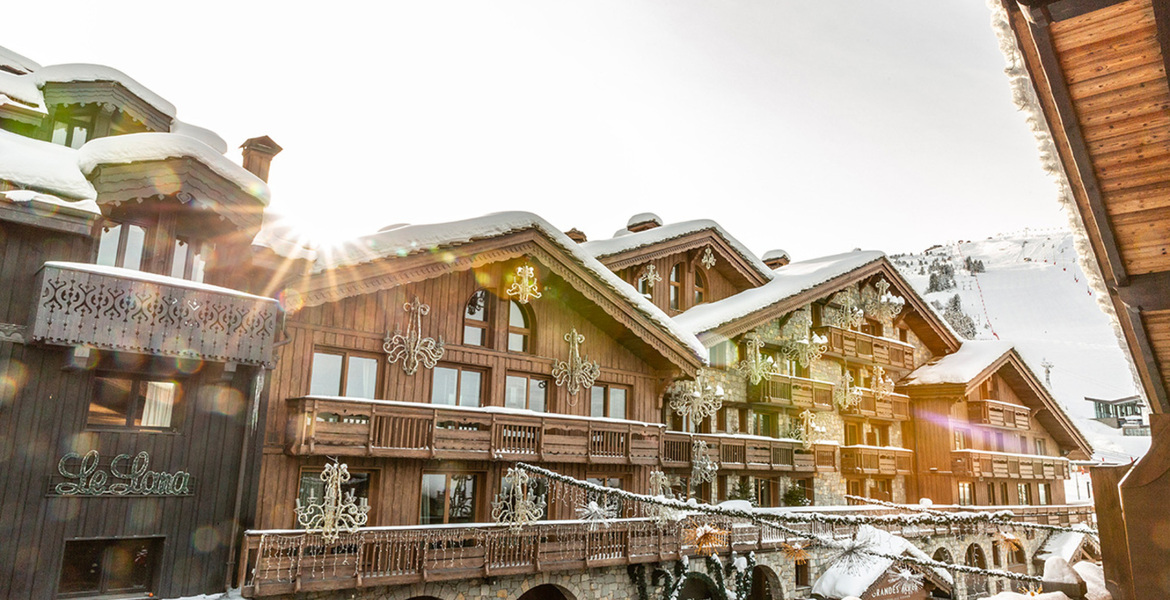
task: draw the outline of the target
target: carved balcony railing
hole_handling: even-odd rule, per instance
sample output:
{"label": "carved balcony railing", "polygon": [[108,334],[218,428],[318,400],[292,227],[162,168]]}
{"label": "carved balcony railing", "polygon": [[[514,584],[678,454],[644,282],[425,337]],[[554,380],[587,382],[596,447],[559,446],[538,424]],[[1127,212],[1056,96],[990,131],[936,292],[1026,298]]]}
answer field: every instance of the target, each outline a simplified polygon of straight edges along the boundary
{"label": "carved balcony railing", "polygon": [[955,476],[964,477],[1008,478],[1027,480],[1048,480],[1067,479],[1069,475],[1069,461],[1065,458],[1037,455],[1014,454],[973,450],[952,450],[952,471]]}
{"label": "carved balcony railing", "polygon": [[906,475],[912,473],[912,462],[913,450],[893,447],[859,446],[842,446],[840,450],[841,454],[841,473],[847,475],[857,474],[874,475]]}
{"label": "carved balcony railing", "polygon": [[902,421],[910,419],[910,404],[909,397],[903,394],[891,393],[884,398],[878,399],[872,390],[864,388],[858,388],[862,392],[859,404],[841,410],[842,414],[863,416],[867,417]]}
{"label": "carved balcony railing", "polygon": [[968,402],[968,419],[972,423],[994,427],[1026,430],[1030,428],[1031,411],[1027,407],[995,400],[985,399]]}
{"label": "carved balcony railing", "polygon": [[97,349],[255,365],[272,366],[272,346],[280,319],[279,305],[275,300],[173,278],[128,270],[80,263],[48,262],[41,269],[37,286],[37,298],[32,317],[30,340],[56,345],[93,347]]}
{"label": "carved balcony railing", "polygon": [[826,352],[847,358],[855,358],[873,362],[888,368],[903,370],[914,368],[914,349],[912,345],[894,339],[881,337],[831,326],[825,326],[813,329],[816,334],[824,336],[828,341]]}
{"label": "carved balcony railing", "polygon": [[800,441],[777,439],[759,436],[728,434],[689,434],[681,432],[667,431],[664,435],[664,444],[661,465],[672,467],[690,467],[693,439],[700,439],[707,444],[711,458],[725,468],[745,470],[811,472],[818,471],[836,471],[837,446],[833,444],[815,444],[806,450]]}
{"label": "carved balcony railing", "polygon": [[822,381],[794,376],[775,374],[770,374],[761,384],[759,391],[762,401],[780,406],[826,410],[832,409],[834,384]]}

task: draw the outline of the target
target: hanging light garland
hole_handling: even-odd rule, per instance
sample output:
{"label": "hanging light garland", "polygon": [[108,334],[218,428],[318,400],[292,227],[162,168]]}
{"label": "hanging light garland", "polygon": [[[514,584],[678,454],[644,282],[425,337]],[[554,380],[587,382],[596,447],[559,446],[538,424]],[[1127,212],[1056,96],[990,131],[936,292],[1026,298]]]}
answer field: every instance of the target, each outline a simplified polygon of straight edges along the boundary
{"label": "hanging light garland", "polygon": [[525,265],[517,268],[516,273],[517,278],[506,291],[507,296],[516,297],[516,300],[522,304],[527,304],[530,300],[542,298],[538,283],[536,279],[535,270],[531,265]]}
{"label": "hanging light garland", "polygon": [[421,318],[430,313],[430,307],[415,296],[411,302],[404,304],[404,310],[408,313],[407,330],[403,335],[397,327],[393,335],[388,333],[384,341],[383,349],[387,356],[388,362],[392,364],[402,359],[403,371],[408,375],[415,375],[420,365],[432,370],[445,353],[444,343],[441,336],[436,340],[430,337],[421,337]]}
{"label": "hanging light garland", "polygon": [[324,483],[324,495],[319,503],[311,490],[307,505],[302,505],[300,498],[296,499],[294,512],[300,525],[310,531],[319,533],[324,541],[330,543],[336,541],[342,532],[354,533],[367,522],[370,509],[367,498],[356,499],[353,489],[342,495],[341,486],[351,479],[347,465],[334,459],[333,463],[324,465],[320,478]]}
{"label": "hanging light garland", "polygon": [[735,367],[740,374],[748,378],[752,385],[757,385],[773,371],[773,364],[770,357],[765,357],[761,351],[764,345],[764,341],[758,332],[753,331],[744,336],[744,342],[746,349],[746,358]]}
{"label": "hanging light garland", "polygon": [[566,388],[569,393],[568,403],[571,407],[575,404],[577,394],[582,388],[589,389],[600,375],[600,367],[598,362],[580,358],[579,345],[585,341],[585,337],[574,328],[563,338],[570,346],[568,361],[557,361],[552,370],[552,374],[558,386]]}
{"label": "hanging light garland", "polygon": [[492,502],[492,517],[494,522],[508,525],[513,532],[518,531],[527,525],[535,523],[542,517],[546,504],[545,500],[532,486],[528,472],[519,468],[509,468],[501,482],[501,491]]}

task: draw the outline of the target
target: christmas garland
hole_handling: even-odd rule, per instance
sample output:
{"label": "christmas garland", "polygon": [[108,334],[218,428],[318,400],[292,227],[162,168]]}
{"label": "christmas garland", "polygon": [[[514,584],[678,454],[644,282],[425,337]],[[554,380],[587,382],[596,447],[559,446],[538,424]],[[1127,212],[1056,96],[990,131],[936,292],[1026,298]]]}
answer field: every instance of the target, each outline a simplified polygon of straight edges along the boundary
{"label": "christmas garland", "polygon": [[[1013,511],[1007,510],[983,513],[984,514],[1006,515],[1007,525],[1024,529],[1032,529],[1052,531],[1084,533],[1098,536],[1098,530],[1086,527],[1082,528],[1016,521],[1017,515]],[[936,510],[921,506],[901,505],[885,501],[846,494],[845,498],[873,505],[906,510],[936,516],[945,516],[955,514]]]}

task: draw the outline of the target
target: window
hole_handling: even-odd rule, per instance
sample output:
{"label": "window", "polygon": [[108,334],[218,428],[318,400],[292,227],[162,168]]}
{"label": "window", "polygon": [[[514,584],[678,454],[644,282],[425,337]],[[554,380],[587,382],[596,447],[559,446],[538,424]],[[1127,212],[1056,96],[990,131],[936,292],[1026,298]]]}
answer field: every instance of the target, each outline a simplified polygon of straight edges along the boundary
{"label": "window", "polygon": [[146,238],[146,228],[140,225],[128,223],[118,223],[107,220],[103,226],[100,236],[97,256],[95,260],[96,264],[138,270],[142,268]]}
{"label": "window", "polygon": [[483,376],[483,372],[459,366],[438,366],[433,370],[431,404],[477,407],[481,404],[481,392]]}
{"label": "window", "polygon": [[96,428],[111,427],[154,429],[172,429],[178,420],[175,408],[181,398],[181,385],[174,381],[157,381],[141,376],[113,374],[99,374],[94,379],[94,389],[88,410],[87,425]]}
{"label": "window", "polygon": [[1005,482],[1000,482],[1000,489],[999,500],[1002,505],[1008,505],[1010,501],[1008,494],[1008,484]]}
{"label": "window", "polygon": [[693,304],[697,305],[705,303],[707,287],[705,277],[699,269],[695,269],[694,274],[694,289],[693,296],[694,300]]}
{"label": "window", "polygon": [[1029,449],[1028,438],[1024,435],[1019,435],[1019,452],[1022,454],[1029,454]]}
{"label": "window", "polygon": [[874,445],[885,447],[890,445],[890,429],[889,425],[870,425],[875,435],[876,444]]}
{"label": "window", "polygon": [[647,298],[651,298],[652,292],[652,288],[648,278],[645,276],[639,276],[636,283],[639,294]]}
{"label": "window", "polygon": [[794,567],[794,582],[796,587],[808,587],[810,584],[809,566],[807,560],[802,561],[797,561]]}
{"label": "window", "polygon": [[623,419],[627,419],[627,389],[621,387],[606,385],[596,385],[591,388],[590,416]]}
{"label": "window", "polygon": [[760,507],[775,507],[780,506],[779,501],[779,481],[775,479],[755,478],[756,488],[757,505]]}
{"label": "window", "polygon": [[771,413],[763,413],[757,412],[755,415],[754,430],[752,433],[755,435],[770,437],[778,437],[779,435],[777,424],[778,420],[776,415]]}
{"label": "window", "polygon": [[66,541],[57,597],[69,597],[103,595],[146,595],[154,589],[154,574],[163,541],[159,538],[115,539]]}
{"label": "window", "polygon": [[470,346],[488,346],[488,312],[487,307],[488,295],[487,291],[481,289],[473,293],[466,306],[464,318],[463,337],[463,344]]}
{"label": "window", "polygon": [[340,396],[366,398],[372,399],[377,397],[378,371],[381,361],[374,356],[345,351],[314,351],[310,376],[310,395],[323,396]]}
{"label": "window", "polygon": [[669,305],[672,310],[681,310],[681,304],[683,269],[682,264],[680,263],[673,266],[670,272],[669,281]]}
{"label": "window", "polygon": [[865,318],[860,328],[862,333],[880,337],[884,335],[884,329],[882,323],[873,319]]}
{"label": "window", "polygon": [[[860,480],[847,480],[847,494],[852,496],[861,497],[865,497],[863,486],[863,482]],[[859,501],[850,500],[851,505]]]}
{"label": "window", "polygon": [[1037,455],[1047,455],[1046,440],[1039,438],[1035,439],[1035,451]]}
{"label": "window", "polygon": [[1018,505],[1028,505],[1032,504],[1031,491],[1031,486],[1027,483],[1017,483],[1018,491]]}
{"label": "window", "polygon": [[420,519],[420,524],[425,525],[452,523],[470,523],[475,521],[477,505],[476,491],[478,478],[475,474],[465,473],[424,473],[422,481]]}
{"label": "window", "polygon": [[909,330],[901,326],[898,330],[898,338],[901,342],[905,343],[909,343]]}
{"label": "window", "polygon": [[892,501],[892,484],[891,480],[885,479],[876,479],[869,497],[889,502]]}
{"label": "window", "polygon": [[845,444],[851,446],[860,444],[860,430],[861,426],[859,423],[851,422],[846,422],[845,427]]}
{"label": "window", "polygon": [[996,505],[996,494],[995,485],[992,481],[987,484],[987,501],[988,505]]}
{"label": "window", "polygon": [[1004,452],[1004,434],[1001,432],[997,432],[995,435],[995,450],[999,452]]}
{"label": "window", "polygon": [[544,413],[547,409],[547,401],[548,380],[521,374],[508,374],[506,378],[505,393],[505,406],[509,408],[526,409]]}
{"label": "window", "polygon": [[1041,483],[1037,485],[1038,493],[1038,503],[1041,505],[1049,505],[1052,503],[1051,488],[1051,484],[1047,483]]}
{"label": "window", "polygon": [[[300,479],[297,500],[301,506],[307,506],[313,503],[320,503],[323,499],[325,492],[325,482],[321,479],[322,469],[305,469],[300,472]],[[377,505],[371,499],[371,484],[372,474],[368,472],[349,470],[350,480],[341,484],[341,491],[343,498],[350,493],[360,502],[362,498],[372,507]]]}
{"label": "window", "polygon": [[960,482],[958,485],[958,505],[973,505],[973,484],[970,482]]}
{"label": "window", "polygon": [[93,126],[94,115],[92,110],[60,108],[54,112],[50,139],[52,143],[78,149],[89,139]]}
{"label": "window", "polygon": [[175,239],[172,257],[170,276],[197,282],[204,282],[206,266],[214,251],[214,244],[202,242],[182,236]]}
{"label": "window", "polygon": [[514,352],[530,352],[531,324],[530,312],[516,300],[510,301],[509,324],[508,350]]}
{"label": "window", "polygon": [[970,441],[970,435],[969,431],[962,429],[954,429],[954,441],[956,450],[961,450],[970,449],[971,446]]}

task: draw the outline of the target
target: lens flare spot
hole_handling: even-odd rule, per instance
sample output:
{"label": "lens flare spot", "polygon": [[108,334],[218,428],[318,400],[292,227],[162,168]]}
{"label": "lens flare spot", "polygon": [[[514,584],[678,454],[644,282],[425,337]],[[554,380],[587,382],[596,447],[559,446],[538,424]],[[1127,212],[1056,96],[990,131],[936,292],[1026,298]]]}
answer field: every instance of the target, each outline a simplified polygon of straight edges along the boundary
{"label": "lens flare spot", "polygon": [[175,370],[181,373],[189,375],[196,373],[201,369],[203,364],[201,360],[197,358],[183,356],[185,357],[175,357]]}
{"label": "lens flare spot", "polygon": [[4,407],[8,403],[12,402],[28,381],[28,371],[24,364],[15,360],[8,360],[0,364],[0,407]]}
{"label": "lens flare spot", "polygon": [[278,292],[277,299],[286,313],[294,313],[300,310],[304,307],[304,299],[300,292],[294,289],[286,288]]}
{"label": "lens flare spot", "polygon": [[216,550],[221,544],[219,533],[213,526],[200,526],[192,535],[192,545],[197,552],[207,553]]}
{"label": "lens flare spot", "polygon": [[232,417],[239,416],[243,411],[245,404],[243,393],[235,389],[220,385],[205,393],[201,405],[204,411]]}
{"label": "lens flare spot", "polygon": [[59,522],[66,522],[74,520],[78,515],[80,507],[80,501],[77,499],[70,498],[68,499],[59,499],[49,503],[48,515],[51,520]]}

